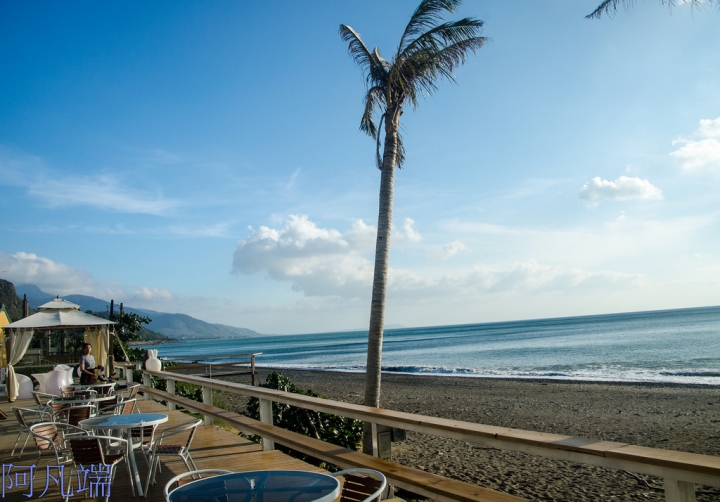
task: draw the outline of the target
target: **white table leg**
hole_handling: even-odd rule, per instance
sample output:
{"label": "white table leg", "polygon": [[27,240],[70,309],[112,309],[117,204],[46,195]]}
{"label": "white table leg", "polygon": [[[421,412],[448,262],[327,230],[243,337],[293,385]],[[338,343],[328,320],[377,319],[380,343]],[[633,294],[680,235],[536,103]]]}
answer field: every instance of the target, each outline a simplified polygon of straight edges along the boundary
{"label": "white table leg", "polygon": [[143,493],[143,488],[140,479],[139,473],[135,459],[133,446],[130,438],[131,436],[128,432],[127,453],[128,458],[129,456],[131,470],[132,470],[134,482],[133,483],[136,488],[136,492],[140,497],[144,496]]}

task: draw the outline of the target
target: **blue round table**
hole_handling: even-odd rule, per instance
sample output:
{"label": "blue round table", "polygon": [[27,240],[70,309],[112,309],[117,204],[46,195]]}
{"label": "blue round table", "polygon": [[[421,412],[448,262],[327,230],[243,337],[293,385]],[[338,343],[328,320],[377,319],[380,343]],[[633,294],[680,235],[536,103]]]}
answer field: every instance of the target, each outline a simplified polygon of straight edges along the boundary
{"label": "blue round table", "polygon": [[234,473],[199,479],[181,486],[169,493],[169,502],[331,502],[340,495],[340,484],[338,479],[327,474],[305,471],[266,470]]}

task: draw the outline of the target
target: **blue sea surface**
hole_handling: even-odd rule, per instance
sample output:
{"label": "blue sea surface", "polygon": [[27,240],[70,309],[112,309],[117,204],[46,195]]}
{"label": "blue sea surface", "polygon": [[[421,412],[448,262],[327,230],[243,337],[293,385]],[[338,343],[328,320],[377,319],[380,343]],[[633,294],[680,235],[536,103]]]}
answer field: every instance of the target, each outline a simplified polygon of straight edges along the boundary
{"label": "blue sea surface", "polygon": [[[541,378],[608,381],[645,382],[664,382],[720,385],[720,307],[699,308],[464,325],[393,329],[385,330],[383,348],[383,372],[480,377]],[[256,359],[258,366],[343,371],[365,371],[368,331],[262,336],[238,339],[198,340],[146,347],[158,349],[161,358],[221,356],[240,353],[263,352]]]}

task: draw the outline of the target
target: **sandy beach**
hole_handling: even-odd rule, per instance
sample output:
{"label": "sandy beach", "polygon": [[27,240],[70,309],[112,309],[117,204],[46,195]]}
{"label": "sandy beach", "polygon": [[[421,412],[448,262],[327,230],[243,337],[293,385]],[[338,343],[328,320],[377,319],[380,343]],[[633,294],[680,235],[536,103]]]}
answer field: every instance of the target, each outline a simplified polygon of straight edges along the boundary
{"label": "sandy beach", "polygon": [[[544,380],[517,380],[385,374],[383,378],[382,406],[389,409],[484,424],[622,442],[651,447],[714,455],[720,455],[720,387],[647,384],[617,384]],[[409,432],[406,441],[393,444],[393,460],[403,464],[531,499],[544,501],[663,500],[662,480],[514,452],[498,450]],[[291,370],[280,371],[302,389],[311,389],[331,399],[361,404],[364,381],[363,374]],[[699,487],[697,501],[720,501],[720,488]],[[228,402],[228,407],[244,411],[244,401],[240,398]],[[262,369],[258,381],[263,382],[268,370]],[[237,380],[247,384],[247,376]]]}

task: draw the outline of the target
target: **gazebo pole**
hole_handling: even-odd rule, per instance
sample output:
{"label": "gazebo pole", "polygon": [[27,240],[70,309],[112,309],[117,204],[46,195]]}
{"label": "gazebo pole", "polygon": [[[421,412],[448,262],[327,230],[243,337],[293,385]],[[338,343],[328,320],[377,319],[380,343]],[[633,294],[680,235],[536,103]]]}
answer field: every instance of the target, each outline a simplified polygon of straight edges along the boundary
{"label": "gazebo pole", "polygon": [[[110,328],[109,340],[107,368],[106,375],[111,379],[114,375],[115,370],[114,365],[114,339],[115,337],[114,328]],[[114,300],[111,299],[110,306],[110,311],[109,320],[113,321],[114,313]]]}

